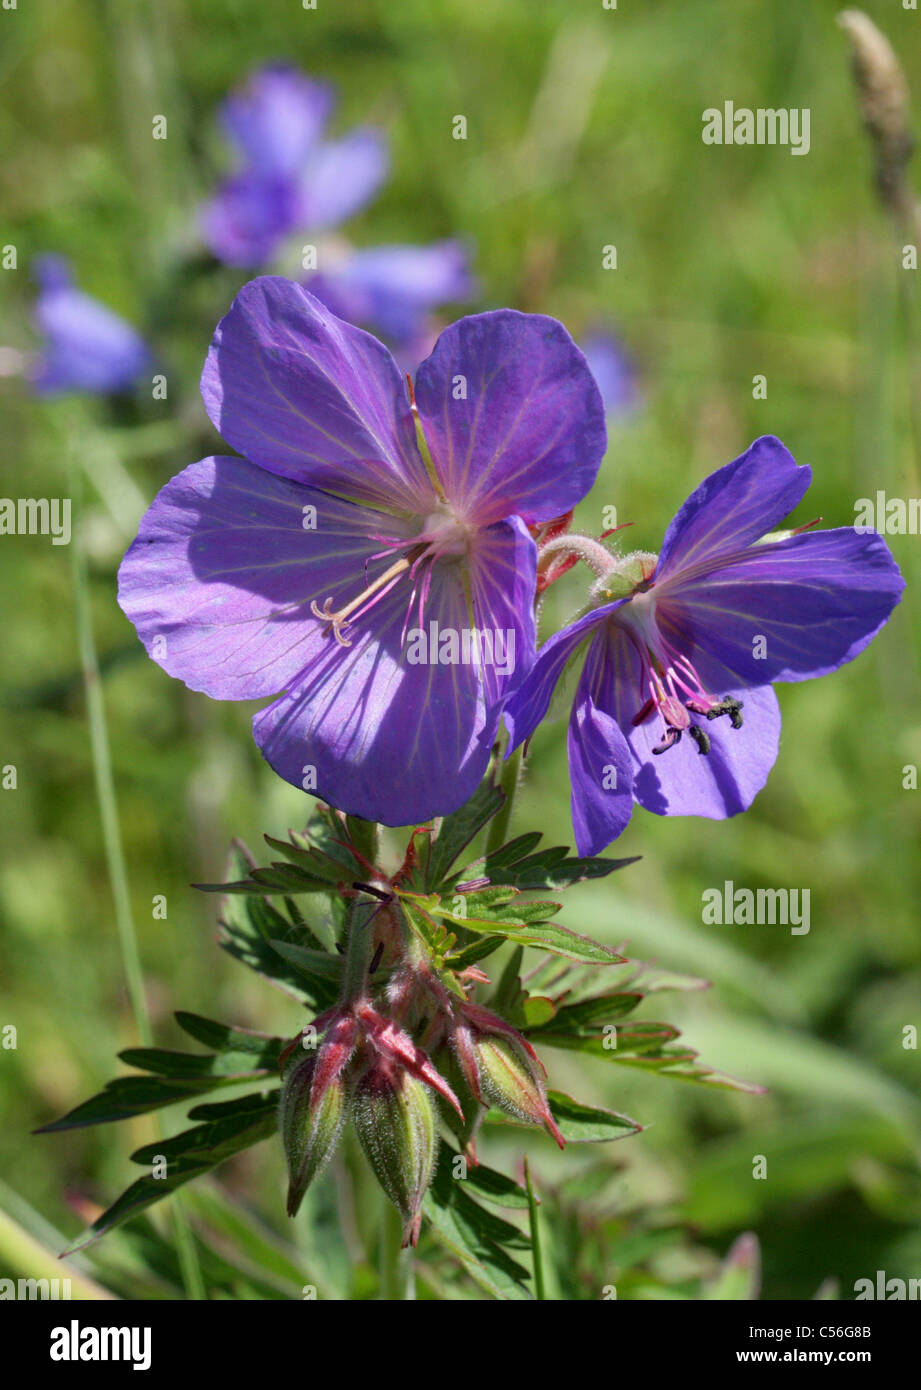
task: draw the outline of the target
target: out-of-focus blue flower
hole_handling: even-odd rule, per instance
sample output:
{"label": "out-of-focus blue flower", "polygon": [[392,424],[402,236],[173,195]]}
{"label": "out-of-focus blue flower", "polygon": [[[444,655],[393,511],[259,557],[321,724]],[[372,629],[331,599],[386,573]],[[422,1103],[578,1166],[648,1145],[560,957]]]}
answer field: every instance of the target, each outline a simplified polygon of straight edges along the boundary
{"label": "out-of-focus blue flower", "polygon": [[32,272],[40,288],[35,310],[35,321],[44,339],[43,348],[30,374],[35,391],[48,394],[75,391],[106,393],[126,390],[150,366],[151,356],[141,336],[120,317],[75,287],[68,262],[61,256],[47,255],[35,259]]}
{"label": "out-of-focus blue flower", "polygon": [[[371,200],[387,173],[388,159],[382,134],[370,128],[357,129],[339,140],[325,140],[322,135],[335,103],[332,88],[278,64],[255,72],[244,89],[228,98],[221,111],[221,124],[239,156],[238,166],[202,211],[202,232],[213,254],[228,265],[257,268],[268,264],[290,234],[330,233]],[[440,305],[468,300],[475,291],[465,247],[454,239],[423,246],[396,244],[357,250],[335,237],[320,239],[318,273],[304,277],[304,284],[338,316],[380,332],[398,348],[415,353],[416,345],[430,338],[430,312]]]}
{"label": "out-of-focus blue flower", "polygon": [[202,211],[202,233],[214,255],[227,264],[242,267],[259,267],[268,260],[285,237],[295,231],[309,232],[335,227],[369,203],[387,174],[388,157],[382,133],[362,127],[337,140],[325,140],[322,134],[335,102],[331,87],[317,83],[285,65],[274,65],[255,71],[244,89],[228,98],[221,111],[221,124],[239,156],[238,168]]}
{"label": "out-of-focus blue flower", "polygon": [[636,408],[640,400],[637,369],[632,359],[621,341],[609,331],[599,330],[586,337],[580,345],[601,392],[606,411],[610,415],[626,414]]}
{"label": "out-of-focus blue flower", "polygon": [[339,317],[360,324],[371,324],[392,341],[406,345],[424,337],[429,313],[442,303],[466,301],[474,292],[475,286],[469,271],[467,251],[457,240],[444,240],[427,246],[393,245],[345,251],[327,271],[323,269],[308,282],[310,291]]}

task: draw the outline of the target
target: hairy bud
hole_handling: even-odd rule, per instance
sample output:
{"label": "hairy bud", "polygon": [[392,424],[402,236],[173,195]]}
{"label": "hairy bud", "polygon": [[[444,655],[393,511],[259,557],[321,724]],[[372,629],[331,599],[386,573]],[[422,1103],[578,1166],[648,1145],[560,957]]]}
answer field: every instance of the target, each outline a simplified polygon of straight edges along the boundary
{"label": "hairy bud", "polygon": [[288,1166],[289,1180],[287,1210],[290,1217],[296,1214],[308,1186],[333,1152],[345,1119],[346,1109],[345,1093],[341,1079],[337,1077],[328,1084],[319,1096],[315,1096],[316,1086],[317,1058],[307,1057],[291,1066],[285,1078],[279,1105],[279,1124]]}
{"label": "hairy bud", "polygon": [[431,1092],[427,1085],[408,1072],[386,1061],[376,1061],[358,1084],[354,1099],[352,1116],[361,1145],[382,1188],[404,1218],[403,1245],[417,1244],[423,1198],[433,1176],[437,1153],[436,1115]]}
{"label": "hairy bud", "polygon": [[562,1148],[565,1142],[550,1112],[540,1063],[532,1056],[524,1039],[487,1033],[478,1035],[475,1045],[481,1091],[485,1102],[522,1121],[543,1126]]}

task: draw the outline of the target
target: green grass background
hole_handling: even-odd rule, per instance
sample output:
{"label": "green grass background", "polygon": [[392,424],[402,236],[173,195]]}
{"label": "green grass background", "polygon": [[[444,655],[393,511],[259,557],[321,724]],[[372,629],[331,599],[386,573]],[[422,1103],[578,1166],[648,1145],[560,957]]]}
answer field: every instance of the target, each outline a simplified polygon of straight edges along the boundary
{"label": "green grass background", "polygon": [[[43,404],[14,377],[1,381],[4,496],[75,496],[88,547],[92,611],[129,877],[153,1026],[159,1042],[178,1042],[170,1011],[179,1006],[269,1031],[294,1031],[297,1012],[215,950],[215,905],[188,885],[220,877],[230,836],[251,842],[304,822],[306,800],[263,765],[248,735],[252,706],[219,705],[186,691],[146,659],[115,602],[115,568],[142,509],[171,474],[218,445],[197,395],[198,373],[213,327],[246,275],[176,271],[196,249],[193,212],[227,158],[213,123],[216,103],[256,62],[283,57],[340,86],[337,128],[377,121],[390,135],[394,173],[380,197],[346,229],[357,244],[463,235],[474,249],[483,307],[510,306],[556,314],[577,337],[598,321],[616,326],[641,366],[644,404],[630,419],[611,422],[609,455],[578,521],[597,534],[605,504],[633,523],[629,545],[656,550],[668,518],[695,484],[763,432],[777,433],[816,477],[796,520],[848,524],[861,495],[921,495],[911,431],[911,324],[918,274],[901,270],[899,242],[877,203],[834,0],[625,0],[612,12],[595,0],[354,0],[348,5],[199,0],[24,1],[0,15],[0,241],[18,247],[19,269],[0,272],[0,345],[31,349],[29,259],[49,249],[72,256],[82,286],[145,329],[166,366],[170,397],[117,408],[81,398]],[[921,763],[917,601],[920,537],[890,538],[911,588],[886,631],[856,663],[828,679],[779,689],[784,722],[779,763],[751,812],[726,824],[635,815],[617,850],[643,859],[608,883],[573,890],[565,921],[634,953],[711,980],[713,988],[656,1005],[713,1064],[770,1086],[764,1098],[713,1092],[556,1053],[554,1077],[562,1087],[628,1112],[651,1127],[610,1156],[609,1202],[622,1210],[647,1202],[690,1226],[701,1246],[722,1252],[740,1230],[755,1229],[763,1245],[766,1296],[807,1298],[830,1276],[846,1298],[862,1275],[921,1276],[918,1052],[903,1047],[903,1029],[921,1025],[921,791],[903,789],[903,766]],[[73,1197],[106,1204],[129,1179],[128,1152],[150,1137],[148,1123],[37,1139],[28,1132],[96,1090],[114,1071],[114,1051],[135,1042],[104,851],[76,638],[71,553],[40,536],[0,539],[3,639],[0,763],[17,765],[18,790],[0,792],[0,1023],[17,1026],[18,1049],[0,1051],[2,1206],[22,1214],[8,1188],[68,1235],[80,1228]],[[812,151],[801,158],[782,148],[710,148],[700,141],[702,110],[732,97],[737,106],[810,107]],[[701,892],[730,878],[739,886],[810,888],[812,931],[702,925]],[[514,825],[568,837],[568,788],[562,727],[540,731]],[[267,1144],[226,1170],[226,1184],[283,1232],[281,1153]],[[891,0],[865,6],[894,42],[921,108],[921,16]],[[547,631],[579,605],[576,575],[559,584],[546,608]],[[552,1178],[570,1161],[535,1140],[535,1170]],[[155,114],[168,116],[168,140],[150,138]],[[455,114],[468,117],[467,141],[450,138]],[[618,269],[602,269],[604,245],[617,245]],[[751,1178],[756,1154],[768,1157],[767,1181]],[[767,376],[767,400],[752,399],[754,375]],[[152,918],[155,894],[168,897],[167,920]]]}

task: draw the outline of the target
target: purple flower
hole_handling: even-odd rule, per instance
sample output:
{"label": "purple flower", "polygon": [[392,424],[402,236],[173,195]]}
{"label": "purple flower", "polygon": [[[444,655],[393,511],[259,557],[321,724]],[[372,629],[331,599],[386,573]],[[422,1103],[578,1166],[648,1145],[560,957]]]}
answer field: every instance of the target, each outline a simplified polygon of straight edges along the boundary
{"label": "purple flower", "polygon": [[33,274],[40,288],[35,310],[36,323],[44,338],[43,348],[31,374],[34,389],[42,394],[81,391],[101,394],[125,390],[150,366],[151,356],[140,335],[121,318],[89,296],[75,288],[67,261],[60,256],[48,255],[37,258],[33,266]]}
{"label": "purple flower", "polygon": [[463,301],[471,297],[476,289],[468,268],[468,255],[462,244],[452,239],[423,246],[393,245],[345,251],[327,271],[322,270],[308,282],[310,291],[339,317],[356,323],[372,325],[391,340],[402,345],[409,345],[423,336],[430,312],[443,303]]}
{"label": "purple flower", "polygon": [[735,461],[713,473],[690,495],[668,527],[660,556],[637,554],[620,562],[585,537],[563,537],[550,544],[582,554],[599,573],[592,594],[597,606],[545,642],[530,673],[505,710],[513,747],[530,736],[546,712],[555,686],[579,653],[583,659],[570,719],[568,739],[574,829],[580,854],[595,854],[625,829],[635,801],[657,814],[729,817],[747,808],[765,782],[777,755],[781,716],[771,682],[803,680],[832,672],[861,652],[888,619],[905,585],[885,542],[877,533],[859,534],[853,527],[764,538],[800,501],[812,476],[776,439],[766,435]]}
{"label": "purple flower", "polygon": [[120,602],[152,657],[191,688],[219,699],[279,698],[254,716],[255,741],[278,774],[348,812],[390,824],[409,824],[452,811],[468,799],[486,769],[503,702],[533,661],[536,549],[527,525],[568,511],[591,487],[606,445],[602,402],[580,352],[556,320],[504,310],[461,319],[444,332],[415,378],[415,407],[389,350],[370,335],[338,319],[300,285],[267,276],[245,286],[216,331],[201,381],[205,404],[216,427],[245,458],[215,457],[193,464],[164,487],[150,509],[120,568]]}
{"label": "purple flower", "polygon": [[639,404],[640,396],[636,367],[621,341],[609,331],[599,330],[586,337],[581,343],[582,350],[598,385],[607,411],[609,415],[620,415],[629,413]]}
{"label": "purple flower", "polygon": [[382,134],[370,128],[360,128],[339,139],[325,140],[322,135],[334,103],[332,88],[311,80],[286,65],[273,65],[257,71],[243,90],[229,98],[220,112],[224,130],[240,157],[239,167],[202,211],[202,232],[215,257],[230,265],[251,268],[265,263],[289,233],[335,227],[365,206],[376,193],[387,172],[388,158]]}

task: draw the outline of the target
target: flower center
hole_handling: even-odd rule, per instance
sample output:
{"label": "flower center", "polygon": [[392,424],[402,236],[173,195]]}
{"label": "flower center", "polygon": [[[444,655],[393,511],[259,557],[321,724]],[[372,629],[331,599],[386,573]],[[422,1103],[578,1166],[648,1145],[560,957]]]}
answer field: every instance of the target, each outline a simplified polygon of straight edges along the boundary
{"label": "flower center", "polygon": [[384,551],[370,558],[375,561],[402,549],[406,551],[356,596],[337,609],[332,608],[333,598],[328,596],[321,608],[314,599],[310,604],[311,612],[326,624],[325,635],[332,634],[338,644],[346,648],[352,644],[347,632],[358,615],[364,616],[407,575],[414,581],[407,612],[407,626],[414,601],[418,597],[420,626],[423,620],[425,602],[429,592],[434,563],[444,559],[459,560],[468,554],[474,530],[457,516],[447,503],[443,503],[424,519],[419,533],[411,539],[389,540]]}
{"label": "flower center", "polygon": [[742,702],[729,695],[719,700],[707,691],[699,674],[690,660],[666,640],[656,619],[656,594],[653,586],[647,589],[638,589],[611,621],[627,629],[639,651],[643,665],[640,694],[647,697],[632,721],[634,726],[641,725],[654,711],[660,716],[663,728],[663,740],[651,751],[659,756],[678,743],[685,732],[694,740],[701,754],[710,753],[711,741],[704,728],[692,719],[692,715],[702,716],[711,721],[723,715],[727,715],[734,730],[742,727]]}

